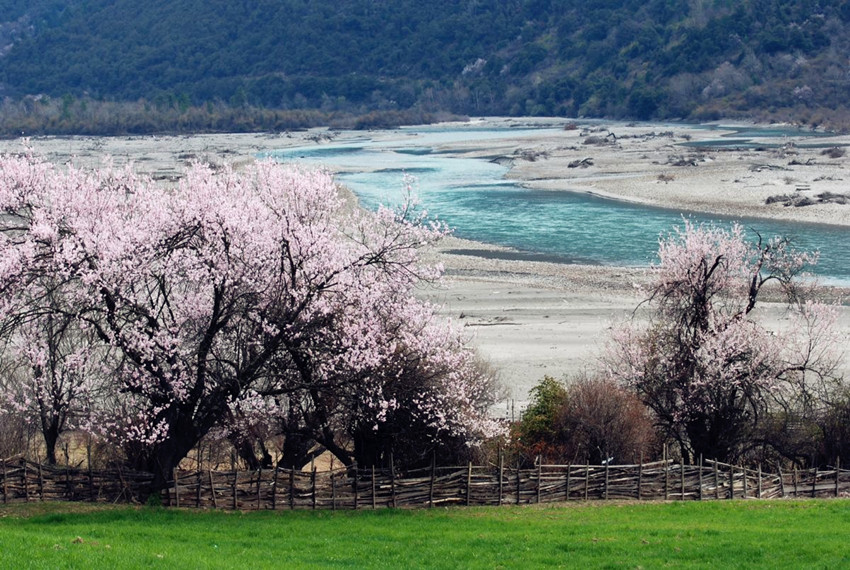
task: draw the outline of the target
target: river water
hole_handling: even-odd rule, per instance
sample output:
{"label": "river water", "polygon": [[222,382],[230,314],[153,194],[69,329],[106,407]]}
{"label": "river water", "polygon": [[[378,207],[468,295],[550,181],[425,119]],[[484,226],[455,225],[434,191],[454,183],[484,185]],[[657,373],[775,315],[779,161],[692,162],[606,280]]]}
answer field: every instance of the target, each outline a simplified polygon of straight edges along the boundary
{"label": "river water", "polygon": [[[799,249],[820,251],[820,262],[813,270],[827,282],[850,284],[850,229],[839,227],[748,218],[734,219],[637,205],[576,192],[530,190],[504,179],[509,167],[488,160],[444,155],[437,150],[440,144],[462,141],[468,143],[493,141],[503,138],[519,139],[541,134],[541,129],[454,127],[406,127],[389,139],[372,138],[367,132],[325,144],[287,149],[269,154],[280,161],[325,166],[337,173],[337,179],[352,189],[365,207],[397,203],[404,194],[405,175],[414,177],[416,193],[429,214],[447,223],[458,237],[515,248],[528,257],[551,261],[633,266],[642,266],[654,262],[659,236],[682,224],[683,215],[693,220],[729,224],[736,220],[750,230],[764,236],[791,236]],[[747,141],[753,136],[781,136],[783,131],[769,132],[750,131],[731,140]],[[718,144],[727,144],[729,139],[718,139]]]}

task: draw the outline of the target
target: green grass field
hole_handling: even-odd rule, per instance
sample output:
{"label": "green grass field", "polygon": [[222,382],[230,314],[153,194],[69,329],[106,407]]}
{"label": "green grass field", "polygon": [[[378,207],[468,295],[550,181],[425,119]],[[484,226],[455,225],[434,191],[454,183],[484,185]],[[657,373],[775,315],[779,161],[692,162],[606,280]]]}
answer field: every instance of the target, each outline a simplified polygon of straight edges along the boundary
{"label": "green grass field", "polygon": [[817,501],[752,501],[622,504],[582,503],[535,507],[469,508],[327,512],[205,512],[151,508],[100,507],[77,504],[34,504],[0,507],[0,568],[312,568],[335,567],[366,568],[508,568],[562,567],[573,568],[850,568],[850,500],[821,500]]}

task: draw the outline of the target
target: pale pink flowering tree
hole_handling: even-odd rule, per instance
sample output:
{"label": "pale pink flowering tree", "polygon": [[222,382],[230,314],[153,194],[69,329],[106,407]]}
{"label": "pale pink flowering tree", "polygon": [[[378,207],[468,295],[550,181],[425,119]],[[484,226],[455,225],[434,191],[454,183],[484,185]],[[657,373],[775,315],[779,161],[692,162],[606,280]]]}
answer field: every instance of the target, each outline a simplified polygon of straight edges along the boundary
{"label": "pale pink flowering tree", "polygon": [[[728,461],[740,459],[749,449],[765,444],[761,430],[767,414],[802,397],[812,397],[835,370],[839,345],[834,308],[806,299],[812,288],[799,279],[805,267],[816,262],[816,255],[795,251],[784,238],[749,243],[738,224],[728,230],[712,226],[696,226],[686,220],[684,227],[661,241],[648,302],[651,314],[647,324],[630,323],[615,330],[605,360],[607,371],[635,390],[655,413],[658,424],[677,443],[686,461],[695,461],[700,456]],[[782,331],[768,331],[752,313],[769,285],[771,293],[784,299],[798,324]]]}
{"label": "pale pink flowering tree", "polygon": [[[252,466],[271,466],[271,456],[264,442],[274,435],[284,435],[278,466],[300,468],[318,453],[328,449],[345,464],[387,465],[392,452],[397,467],[408,467],[424,460],[430,461],[434,453],[448,462],[461,456],[476,442],[500,432],[501,427],[483,412],[495,393],[494,379],[452,324],[435,319],[433,306],[410,299],[408,292],[387,291],[371,300],[376,302],[364,315],[370,315],[369,331],[363,333],[344,328],[329,330],[327,335],[310,339],[305,370],[321,370],[321,380],[304,383],[305,375],[298,373],[294,381],[260,389],[234,402],[223,434],[234,443],[245,461]],[[364,334],[368,335],[381,357],[371,362],[351,362],[345,351],[328,350],[329,346],[348,343]],[[282,364],[285,369],[291,365],[285,360]]]}
{"label": "pale pink flowering tree", "polygon": [[340,435],[353,412],[379,425],[398,401],[387,388],[386,370],[398,366],[397,357],[409,349],[418,359],[454,367],[458,374],[447,374],[410,402],[435,432],[466,437],[492,429],[483,408],[486,398],[454,360],[468,354],[456,332],[422,334],[433,327],[433,312],[411,295],[417,280],[437,277],[438,271],[419,262],[419,249],[444,235],[442,227],[428,223],[407,203],[399,209],[365,213],[345,203],[329,175],[262,162],[242,173],[193,167],[177,189],[168,189],[134,176],[130,170],[59,170],[27,157],[4,157],[0,163],[0,316],[9,335],[39,315],[56,310],[46,303],[45,276],[52,277],[51,295],[62,296],[62,316],[72,317],[81,330],[91,331],[99,346],[112,351],[111,395],[93,407],[89,427],[129,449],[133,466],[156,473],[155,485],[162,485],[178,462],[212,429],[222,429],[237,416],[250,416],[254,408],[265,413],[271,405],[301,408],[302,432],[346,461],[352,457]]}
{"label": "pale pink flowering tree", "polygon": [[79,428],[86,422],[91,401],[95,398],[103,377],[101,365],[102,358],[94,348],[89,335],[75,327],[74,319],[66,313],[58,312],[45,314],[21,324],[4,351],[3,357],[7,363],[5,378],[1,379],[3,404],[0,408],[0,413],[9,413],[36,423],[43,437],[46,457],[49,464],[56,464],[56,447],[62,433],[69,429]]}
{"label": "pale pink flowering tree", "polygon": [[[318,453],[328,449],[345,464],[388,465],[391,453],[397,466],[403,468],[430,462],[433,454],[444,461],[456,461],[468,455],[472,444],[500,432],[500,426],[481,412],[493,400],[494,378],[450,324],[435,320],[430,306],[410,302],[402,312],[382,315],[382,330],[372,332],[385,339],[387,350],[381,362],[365,367],[342,366],[325,376],[319,384],[294,384],[281,393],[263,390],[235,403],[226,435],[234,442],[249,466],[271,465],[271,455],[263,443],[275,435],[283,435],[278,466],[300,468]],[[255,436],[246,442],[246,434]]]}

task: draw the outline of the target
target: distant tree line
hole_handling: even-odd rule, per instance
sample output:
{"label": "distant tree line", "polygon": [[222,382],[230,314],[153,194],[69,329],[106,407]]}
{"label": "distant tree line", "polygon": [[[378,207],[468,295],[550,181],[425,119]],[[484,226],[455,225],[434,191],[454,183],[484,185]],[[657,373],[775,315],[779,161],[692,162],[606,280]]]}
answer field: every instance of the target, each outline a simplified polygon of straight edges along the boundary
{"label": "distant tree line", "polygon": [[[579,2],[575,0],[442,0],[425,4],[412,2],[266,0],[250,3],[151,0],[141,6],[128,0],[46,0],[27,3],[7,0],[0,3],[0,38],[6,46],[0,68],[0,94],[21,102],[27,96],[88,98],[102,103],[147,101],[154,110],[170,103],[185,109],[212,105],[229,107],[233,116],[272,110],[309,110],[360,116],[373,112],[452,113],[466,115],[538,115],[705,120],[734,117],[844,126],[850,124],[845,95],[850,84],[844,55],[850,50],[850,3],[846,0],[749,0],[744,2],[671,0]],[[148,121],[174,123],[158,112],[148,111]],[[237,128],[264,128],[239,120]]]}
{"label": "distant tree line", "polygon": [[450,118],[459,119],[464,117],[442,113],[426,113],[419,109],[372,111],[361,113],[312,109],[269,109],[249,105],[233,106],[221,102],[193,105],[183,98],[161,98],[156,102],[141,100],[133,102],[108,102],[94,100],[88,97],[78,98],[66,93],[62,98],[38,97],[27,97],[22,100],[7,99],[0,104],[0,136],[80,135],[101,136],[171,133],[246,132],[280,132],[322,126],[345,129],[391,128],[404,125],[425,124]]}

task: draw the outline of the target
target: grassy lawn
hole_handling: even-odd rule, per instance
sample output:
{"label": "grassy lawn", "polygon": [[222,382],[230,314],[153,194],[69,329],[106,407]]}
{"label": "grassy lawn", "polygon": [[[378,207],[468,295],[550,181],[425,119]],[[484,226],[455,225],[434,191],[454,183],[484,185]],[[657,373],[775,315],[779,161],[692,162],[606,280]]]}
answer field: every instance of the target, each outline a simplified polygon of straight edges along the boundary
{"label": "grassy lawn", "polygon": [[389,510],[347,512],[214,512],[60,504],[35,504],[0,507],[0,568],[320,568],[324,567],[375,568],[524,568],[545,567],[592,568],[756,568],[850,568],[850,500],[822,500],[818,501],[753,501],[623,504],[580,503],[539,507],[461,508],[412,511]]}

